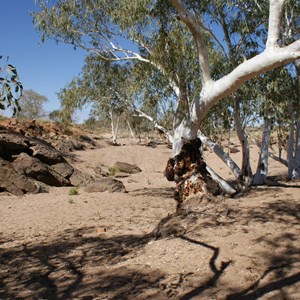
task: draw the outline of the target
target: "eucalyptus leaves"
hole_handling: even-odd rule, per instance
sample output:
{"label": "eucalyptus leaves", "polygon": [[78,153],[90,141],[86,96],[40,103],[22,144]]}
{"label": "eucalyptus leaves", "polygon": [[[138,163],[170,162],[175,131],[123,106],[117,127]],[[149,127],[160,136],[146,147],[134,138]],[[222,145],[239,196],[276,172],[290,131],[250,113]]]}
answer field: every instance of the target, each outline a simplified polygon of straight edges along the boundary
{"label": "eucalyptus leaves", "polygon": [[[22,95],[23,87],[20,81],[18,76],[17,69],[12,65],[8,63],[9,57],[7,57],[4,63],[3,67],[0,67],[0,110],[4,110],[11,107],[14,115],[21,110],[18,101]],[[0,61],[4,57],[0,54]]]}

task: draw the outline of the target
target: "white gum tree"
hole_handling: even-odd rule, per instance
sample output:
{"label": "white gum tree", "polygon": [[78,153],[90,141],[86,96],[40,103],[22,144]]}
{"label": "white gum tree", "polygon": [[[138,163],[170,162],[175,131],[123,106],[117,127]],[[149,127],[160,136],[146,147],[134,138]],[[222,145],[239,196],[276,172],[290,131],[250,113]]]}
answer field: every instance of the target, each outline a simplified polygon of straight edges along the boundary
{"label": "white gum tree", "polygon": [[197,132],[203,119],[211,107],[227,96],[233,93],[244,83],[254,77],[262,73],[288,63],[295,61],[300,56],[300,39],[285,47],[280,47],[280,30],[281,18],[283,11],[285,1],[270,0],[270,5],[268,29],[268,37],[266,43],[266,47],[264,51],[250,59],[245,61],[237,66],[234,70],[225,76],[217,80],[212,79],[209,65],[209,61],[206,46],[203,40],[203,35],[200,24],[189,10],[187,10],[182,1],[176,0],[170,0],[180,14],[180,20],[186,24],[193,35],[198,51],[200,67],[202,71],[202,89],[199,97],[195,99],[191,108],[190,119],[183,120],[180,125],[175,130],[175,137],[174,154],[178,153],[181,147],[181,138],[191,139],[197,136]]}
{"label": "white gum tree", "polygon": [[[116,62],[129,61],[135,61],[146,64],[160,72],[167,80],[172,89],[177,103],[174,115],[172,136],[168,137],[173,143],[173,157],[179,153],[184,142],[196,138],[201,130],[201,124],[213,106],[235,92],[247,81],[265,72],[295,61],[300,58],[300,39],[294,39],[282,46],[282,22],[287,8],[286,4],[294,0],[277,0],[263,1],[260,6],[257,1],[222,1],[222,5],[235,7],[231,11],[233,20],[235,11],[260,9],[262,18],[261,26],[265,26],[267,34],[262,51],[258,52],[233,66],[228,72],[217,75],[212,71],[215,57],[222,51],[226,52],[225,46],[216,40],[217,33],[205,21],[207,12],[204,6],[211,2],[203,1],[175,0],[163,1],[143,0],[137,1],[125,0],[121,1],[113,0],[76,0],[47,1],[37,0],[39,7],[39,11],[33,13],[35,27],[41,32],[41,39],[52,38],[86,50],[102,59]],[[237,177],[241,176],[241,169],[219,151],[219,154],[231,168]],[[211,19],[215,18],[212,13]]]}

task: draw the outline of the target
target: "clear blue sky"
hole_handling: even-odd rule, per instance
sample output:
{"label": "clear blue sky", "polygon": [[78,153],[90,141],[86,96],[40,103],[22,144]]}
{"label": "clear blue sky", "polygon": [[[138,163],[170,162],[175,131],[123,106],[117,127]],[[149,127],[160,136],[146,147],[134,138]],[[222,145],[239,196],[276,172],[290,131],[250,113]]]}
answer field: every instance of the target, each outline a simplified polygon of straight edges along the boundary
{"label": "clear blue sky", "polygon": [[[79,74],[84,61],[85,52],[79,49],[74,50],[72,46],[61,43],[57,44],[52,40],[48,40],[40,44],[39,33],[34,29],[31,16],[28,11],[34,11],[36,7],[33,0],[0,0],[0,37],[1,41],[0,52],[4,57],[9,56],[9,63],[13,65],[17,68],[19,76],[25,90],[31,89],[47,97],[49,101],[45,107],[45,111],[50,112],[59,108],[60,104],[56,94],[63,87],[75,76]],[[87,118],[88,112],[77,113],[76,119],[80,122]],[[4,59],[0,61],[3,63]]]}

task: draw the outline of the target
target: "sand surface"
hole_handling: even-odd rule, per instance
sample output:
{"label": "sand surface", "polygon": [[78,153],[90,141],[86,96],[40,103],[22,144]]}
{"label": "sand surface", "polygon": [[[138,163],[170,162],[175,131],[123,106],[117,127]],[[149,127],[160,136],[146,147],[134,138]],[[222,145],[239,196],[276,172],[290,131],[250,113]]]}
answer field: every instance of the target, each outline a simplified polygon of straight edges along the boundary
{"label": "sand surface", "polygon": [[[167,181],[162,175],[167,160],[171,155],[171,151],[164,143],[155,148],[137,144],[135,140],[125,141],[119,148],[107,145],[99,149],[80,151],[76,152],[76,167],[95,176],[94,167],[108,168],[118,161],[136,164],[143,172],[118,179],[123,181],[128,193],[87,193],[80,187],[78,195],[69,195],[70,188],[51,188],[49,193],[19,197],[0,194],[0,299],[250,299],[300,299],[300,182],[293,182],[256,188],[236,199],[222,199],[222,205],[228,209],[226,214],[218,213],[217,204],[203,203],[203,224],[179,237],[172,237],[156,240],[150,239],[149,235],[161,219],[175,211],[176,204],[173,198],[174,183]],[[212,152],[205,151],[207,163],[224,178],[233,179],[230,171]],[[284,175],[287,171],[285,167],[270,160],[270,176]],[[257,148],[251,147],[253,167],[257,164]],[[241,152],[231,155],[239,162]]]}

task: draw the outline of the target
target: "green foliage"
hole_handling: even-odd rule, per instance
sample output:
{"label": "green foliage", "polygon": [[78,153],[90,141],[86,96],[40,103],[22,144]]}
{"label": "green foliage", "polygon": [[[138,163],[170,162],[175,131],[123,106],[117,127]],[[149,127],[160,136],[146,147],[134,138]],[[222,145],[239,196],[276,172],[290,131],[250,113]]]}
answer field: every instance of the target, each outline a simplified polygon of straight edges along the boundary
{"label": "green foliage", "polygon": [[79,188],[78,187],[74,187],[70,189],[68,193],[69,196],[74,196],[79,195]]}
{"label": "green foliage", "polygon": [[49,116],[48,114],[50,120],[55,122],[60,123],[61,121],[61,114],[60,110],[55,110],[51,112],[50,111]]}
{"label": "green foliage", "polygon": [[62,125],[65,129],[69,127],[72,124],[73,120],[73,115],[77,107],[80,107],[80,102],[81,98],[80,94],[80,90],[76,81],[76,79],[74,79],[69,83],[57,93],[57,95],[59,99],[61,104],[60,121]]}
{"label": "green foliage", "polygon": [[[12,108],[14,114],[21,110],[19,103],[19,100],[22,95],[23,87],[19,80],[17,69],[12,65],[8,63],[8,56],[6,60],[3,67],[0,67],[0,110],[4,110],[8,108]],[[0,60],[3,58],[0,54]]]}
{"label": "green foliage", "polygon": [[110,169],[108,170],[109,172],[108,171],[109,175],[110,176],[114,176],[118,171],[119,173],[119,169],[117,167],[113,166],[108,168]]}
{"label": "green foliage", "polygon": [[[51,37],[72,44],[76,47],[81,47],[99,57],[111,60],[134,58],[133,51],[137,52],[142,59],[153,62],[156,68],[161,65],[167,84],[170,80],[178,84],[189,84],[194,87],[191,91],[195,94],[199,91],[198,77],[200,74],[198,66],[196,49],[191,36],[184,25],[177,21],[174,17],[175,11],[168,1],[152,1],[148,0],[138,1],[110,1],[84,0],[78,1],[68,0],[52,6],[45,4],[44,1],[39,1],[40,11],[33,14],[36,27],[42,33],[42,37]],[[121,49],[118,40],[129,41],[126,47]],[[149,67],[152,73],[154,69],[143,64],[143,68],[149,73]],[[154,79],[156,77],[156,84],[158,76],[150,76]]]}
{"label": "green foliage", "polygon": [[[78,0],[48,1],[38,0],[39,11],[33,14],[35,27],[41,32],[42,41],[46,38],[52,38],[86,50],[91,54],[87,58],[81,76],[75,79],[59,93],[64,115],[64,123],[69,124],[72,120],[72,114],[76,108],[80,108],[87,103],[93,103],[93,113],[107,117],[112,107],[115,113],[127,115],[131,112],[127,104],[134,104],[166,126],[171,128],[174,115],[180,120],[189,117],[190,106],[201,91],[201,74],[198,61],[198,53],[191,33],[184,24],[176,19],[178,13],[167,0],[141,0],[137,1],[127,0]],[[208,48],[212,78],[216,80],[226,75],[244,60],[251,58],[263,50],[267,32],[269,1],[230,1],[207,1],[184,0],[184,4],[194,15],[204,33],[204,38]],[[263,111],[267,111],[270,106],[268,98],[280,98],[274,91],[278,88],[271,83],[274,79],[270,74],[249,82],[234,95],[240,100],[241,118],[244,124],[262,116]],[[219,131],[220,127],[227,129],[231,126],[234,107],[232,98],[227,98],[214,107],[203,123],[203,127],[209,131]],[[283,44],[299,38],[299,6],[297,0],[286,0],[285,20],[289,21],[282,25],[283,31],[282,40]],[[285,106],[282,100],[276,100],[276,107]],[[174,84],[180,91],[180,96],[174,94]],[[124,60],[132,62],[125,65]],[[278,82],[283,87],[288,86]]]}
{"label": "green foliage", "polygon": [[95,117],[94,116],[90,116],[89,118],[85,120],[84,124],[83,124],[85,128],[87,128],[89,130],[95,130],[99,123]]}
{"label": "green foliage", "polygon": [[16,117],[20,119],[37,119],[41,118],[45,116],[45,110],[44,112],[43,106],[48,100],[46,96],[41,95],[38,93],[32,90],[24,90],[22,95],[19,101],[19,103],[22,108],[22,110],[16,113]]}

